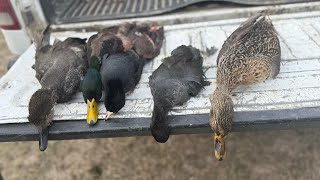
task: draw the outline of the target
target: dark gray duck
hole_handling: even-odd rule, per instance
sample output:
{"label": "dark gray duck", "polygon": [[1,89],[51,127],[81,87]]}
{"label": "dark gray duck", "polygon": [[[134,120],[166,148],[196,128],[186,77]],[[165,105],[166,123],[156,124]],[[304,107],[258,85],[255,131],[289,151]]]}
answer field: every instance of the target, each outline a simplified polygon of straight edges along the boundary
{"label": "dark gray duck", "polygon": [[140,79],[145,61],[145,60],[140,58],[133,50],[128,50],[127,52],[119,53],[103,57],[102,64],[100,70],[101,77],[105,95],[104,103],[107,111],[106,116],[106,121],[113,113],[117,113],[125,104],[125,97],[127,93],[131,93],[135,88]]}
{"label": "dark gray duck", "polygon": [[192,97],[196,96],[200,91],[208,82],[204,81],[204,73],[202,68],[203,60],[199,50],[190,46],[186,46],[182,45],[171,52],[171,56],[164,59],[162,64],[157,68],[149,78],[149,83],[153,97],[154,101],[154,105],[152,117],[151,127],[151,132],[156,141],[162,143],[166,142],[168,140],[170,133],[170,128],[168,127],[167,114],[174,106],[181,105],[188,101]]}
{"label": "dark gray duck", "polygon": [[81,77],[82,77],[86,69],[85,54],[85,48],[86,46],[85,39],[73,38],[69,38],[61,42],[56,42],[52,45],[49,44],[50,35],[48,26],[43,33],[41,41],[36,43],[36,51],[34,68],[36,72],[36,76],[41,85],[41,89],[37,90],[32,96],[29,103],[29,113],[28,120],[37,127],[40,135],[39,143],[39,147],[42,152],[47,148],[48,134],[48,127],[52,121],[53,115],[53,108],[55,103],[61,103],[69,101],[72,97],[79,89]]}

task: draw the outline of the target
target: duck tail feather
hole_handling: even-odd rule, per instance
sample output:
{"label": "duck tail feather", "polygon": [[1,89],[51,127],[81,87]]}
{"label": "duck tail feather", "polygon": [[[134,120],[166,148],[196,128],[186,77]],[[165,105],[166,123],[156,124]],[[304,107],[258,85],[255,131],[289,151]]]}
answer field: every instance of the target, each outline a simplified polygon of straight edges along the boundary
{"label": "duck tail feather", "polygon": [[35,39],[35,45],[37,50],[41,49],[41,48],[46,46],[49,45],[50,45],[50,25],[51,24],[47,25],[45,29],[42,31],[40,39],[36,40],[38,39]]}

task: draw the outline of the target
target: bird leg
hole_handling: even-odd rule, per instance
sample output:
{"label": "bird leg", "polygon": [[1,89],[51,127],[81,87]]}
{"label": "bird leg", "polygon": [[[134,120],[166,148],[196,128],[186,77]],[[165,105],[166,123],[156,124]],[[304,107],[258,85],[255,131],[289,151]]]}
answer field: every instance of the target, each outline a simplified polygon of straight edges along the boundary
{"label": "bird leg", "polygon": [[143,33],[143,34],[148,40],[151,44],[154,49],[156,49],[156,46],[154,42],[150,37],[150,36],[145,33]]}
{"label": "bird leg", "polygon": [[149,32],[157,32],[159,28],[158,27],[157,25],[153,25],[155,26],[151,26],[149,29]]}
{"label": "bird leg", "polygon": [[126,96],[128,96],[132,94],[134,90],[128,92],[127,91]]}

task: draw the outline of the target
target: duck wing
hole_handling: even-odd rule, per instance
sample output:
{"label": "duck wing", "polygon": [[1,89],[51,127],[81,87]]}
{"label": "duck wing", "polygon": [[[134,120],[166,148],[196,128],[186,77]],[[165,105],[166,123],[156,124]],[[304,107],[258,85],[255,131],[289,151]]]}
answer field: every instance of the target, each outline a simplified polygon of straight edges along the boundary
{"label": "duck wing", "polygon": [[[204,77],[202,68],[202,64],[203,60],[200,54],[200,51],[190,46],[183,46],[185,45],[179,47],[172,51],[171,56],[164,59],[162,65],[150,76],[149,81],[152,92],[160,91],[160,95],[166,91],[171,92],[179,92],[182,96],[186,96],[183,92],[187,93],[188,98],[179,98],[180,100],[172,100],[179,104],[183,103],[191,97],[188,96],[195,96],[203,88],[204,84]],[[174,99],[180,95],[175,95],[168,98]],[[161,83],[165,81],[167,83]],[[183,99],[183,102],[181,100]]]}
{"label": "duck wing", "polygon": [[219,52],[217,59],[217,65],[224,54],[225,55],[231,46],[244,36],[249,33],[252,28],[252,26],[257,20],[257,19],[263,15],[263,13],[259,13],[251,17],[241,24],[227,39],[224,43],[222,47]]}

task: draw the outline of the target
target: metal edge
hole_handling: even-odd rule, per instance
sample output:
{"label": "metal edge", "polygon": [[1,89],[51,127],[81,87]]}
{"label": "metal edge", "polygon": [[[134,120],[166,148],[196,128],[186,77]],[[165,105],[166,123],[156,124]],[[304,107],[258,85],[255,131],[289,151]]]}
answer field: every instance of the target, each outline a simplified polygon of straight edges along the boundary
{"label": "metal edge", "polygon": [[255,6],[246,6],[239,8],[223,9],[205,10],[200,12],[174,13],[164,14],[155,16],[120,19],[109,20],[105,20],[89,22],[82,22],[62,24],[53,24],[51,28],[54,31],[63,31],[67,30],[84,31],[82,30],[91,31],[95,31],[102,28],[109,26],[123,23],[128,22],[145,22],[152,23],[156,22],[160,25],[166,25],[179,24],[209,21],[213,21],[230,19],[237,18],[245,18],[263,10],[268,10],[269,15],[273,15],[287,13],[292,14],[290,13],[305,12],[316,11],[320,9],[320,3],[316,1],[317,2],[310,2],[289,4],[279,5]]}
{"label": "metal edge", "polygon": [[[129,13],[123,16],[117,14],[112,16],[100,15],[96,16],[82,17],[76,17],[60,18],[56,17],[52,22],[56,24],[62,24],[77,23],[102,20],[115,20],[120,19],[135,18],[152,16],[159,15],[166,13],[169,13],[175,10],[178,10],[188,6],[203,2],[210,2],[227,3],[231,3],[239,5],[255,6],[272,5],[282,5],[289,4],[302,3],[306,1],[302,0],[293,0],[287,1],[289,0],[271,1],[263,1],[251,0],[247,1],[237,0],[199,0],[197,1],[192,1],[179,4],[180,5],[172,6],[168,7],[168,8],[156,10],[151,12],[140,12],[138,16],[137,13]],[[315,0],[310,0],[306,2],[313,2],[317,0]]]}
{"label": "metal edge", "polygon": [[[49,140],[56,140],[82,139],[99,138],[123,137],[138,136],[149,136],[150,132],[149,127],[151,120],[150,118],[127,118],[125,119],[111,119],[106,122],[100,119],[95,126],[91,127],[86,124],[84,120],[78,120],[58,121],[52,124],[49,130]],[[249,131],[272,130],[276,130],[295,129],[320,127],[320,107],[314,107],[310,108],[306,108],[282,110],[262,111],[240,112],[235,112],[234,120],[235,119],[232,131],[234,132]],[[169,116],[169,125],[172,129],[172,134],[191,134],[210,133],[212,132],[208,124],[208,114],[200,114],[196,115]],[[29,123],[21,123],[17,124],[6,124],[0,125],[0,142],[13,141],[34,141],[38,140],[38,134],[36,129]]]}

